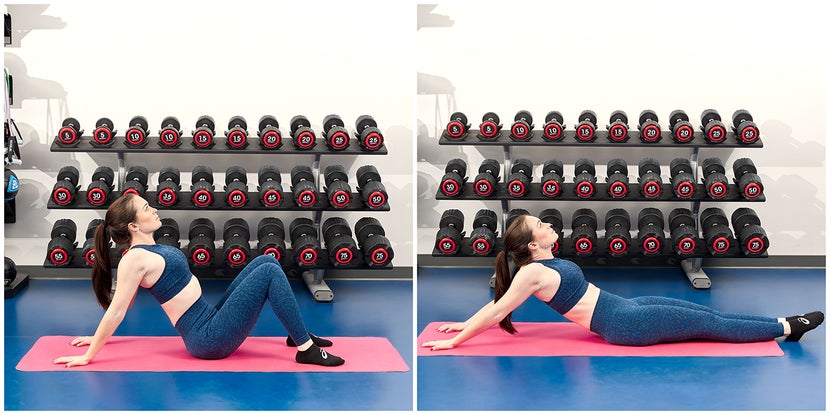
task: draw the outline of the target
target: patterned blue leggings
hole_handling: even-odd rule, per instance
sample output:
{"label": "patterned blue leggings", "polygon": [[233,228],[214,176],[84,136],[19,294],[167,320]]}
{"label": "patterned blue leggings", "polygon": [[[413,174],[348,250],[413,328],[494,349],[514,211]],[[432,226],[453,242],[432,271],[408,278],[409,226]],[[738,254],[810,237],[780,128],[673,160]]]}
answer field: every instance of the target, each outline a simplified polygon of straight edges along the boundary
{"label": "patterned blue leggings", "polygon": [[260,255],[249,263],[237,276],[216,305],[211,307],[203,296],[187,310],[177,322],[175,327],[182,337],[189,353],[195,357],[205,359],[219,359],[227,357],[237,349],[248,336],[257,320],[264,305],[267,301],[295,344],[302,345],[310,339],[288,280],[278,261],[270,255]]}
{"label": "patterned blue leggings", "polygon": [[628,299],[601,290],[598,302],[591,321],[591,330],[613,344],[639,346],[695,339],[701,339],[731,342],[753,342],[770,340],[784,335],[783,325],[774,318],[758,316],[720,312],[705,306],[682,300],[665,297],[647,296]]}

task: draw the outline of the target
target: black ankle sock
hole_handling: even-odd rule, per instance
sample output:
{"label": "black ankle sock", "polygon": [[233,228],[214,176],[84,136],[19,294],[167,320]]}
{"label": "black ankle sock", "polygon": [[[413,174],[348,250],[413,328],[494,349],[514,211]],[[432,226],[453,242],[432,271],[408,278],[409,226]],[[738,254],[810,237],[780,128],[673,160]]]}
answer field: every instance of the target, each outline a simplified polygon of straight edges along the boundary
{"label": "black ankle sock", "polygon": [[309,364],[314,364],[324,366],[338,366],[344,364],[344,359],[329,353],[317,346],[312,344],[306,351],[297,351],[295,359],[298,363]]}
{"label": "black ankle sock", "polygon": [[796,319],[800,317],[805,317],[809,320],[815,318],[819,318],[823,320],[823,313],[819,311],[814,311],[812,312],[806,313],[787,317],[785,318],[788,322],[792,320]]}
{"label": "black ankle sock", "polygon": [[793,316],[792,319],[788,318],[787,320],[790,325],[791,330],[791,334],[784,339],[787,341],[799,341],[803,334],[819,326],[824,320],[824,313],[817,311],[798,316]]}
{"label": "black ankle sock", "polygon": [[[333,344],[330,340],[318,337],[310,333],[308,333],[314,345],[321,347],[329,347]],[[297,346],[291,337],[287,335],[286,341],[286,345],[290,347],[295,347]]]}

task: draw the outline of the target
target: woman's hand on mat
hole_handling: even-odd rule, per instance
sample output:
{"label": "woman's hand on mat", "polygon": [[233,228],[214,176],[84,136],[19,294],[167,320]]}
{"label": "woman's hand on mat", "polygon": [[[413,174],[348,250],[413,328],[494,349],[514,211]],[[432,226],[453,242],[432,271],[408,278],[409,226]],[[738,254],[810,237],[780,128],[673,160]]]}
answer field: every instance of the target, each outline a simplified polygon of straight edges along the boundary
{"label": "woman's hand on mat", "polygon": [[77,347],[81,346],[85,346],[90,344],[93,338],[92,336],[81,336],[83,337],[78,337],[70,341],[70,345],[77,346]]}
{"label": "woman's hand on mat", "polygon": [[430,347],[432,351],[447,349],[452,349],[454,346],[451,339],[448,340],[439,340],[429,341],[422,343],[422,347]]}
{"label": "woman's hand on mat", "polygon": [[85,356],[67,356],[65,357],[60,357],[55,359],[52,363],[59,364],[65,363],[67,368],[75,366],[81,366],[89,364],[90,359]]}
{"label": "woman's hand on mat", "polygon": [[442,325],[436,329],[436,331],[441,332],[450,332],[461,331],[466,327],[466,323],[464,322],[460,322],[462,323],[451,323]]}

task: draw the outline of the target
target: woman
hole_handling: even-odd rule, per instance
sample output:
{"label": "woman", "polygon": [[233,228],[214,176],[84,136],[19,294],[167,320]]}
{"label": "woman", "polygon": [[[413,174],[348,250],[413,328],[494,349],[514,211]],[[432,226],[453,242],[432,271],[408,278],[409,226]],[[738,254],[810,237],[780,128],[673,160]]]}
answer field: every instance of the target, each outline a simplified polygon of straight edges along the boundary
{"label": "woman", "polygon": [[[757,316],[723,313],[698,304],[672,298],[651,296],[626,299],[602,290],[585,280],[581,269],[573,262],[552,257],[551,247],[559,238],[552,226],[531,215],[521,215],[513,220],[504,235],[504,251],[497,255],[494,300],[483,307],[465,322],[441,325],[438,332],[460,332],[452,339],[423,342],[422,346],[436,350],[454,348],[497,323],[510,334],[517,332],[511,323],[511,313],[532,294],[568,319],[598,334],[611,344],[639,346],[694,339],[704,339],[731,342],[750,342],[770,340],[784,335],[788,341],[798,341],[804,333],[815,328],[823,322],[824,316],[820,311],[779,319]],[[511,256],[518,269],[511,281],[506,254]]]}
{"label": "woman", "polygon": [[[139,287],[145,287],[158,300],[171,322],[183,339],[188,352],[195,357],[205,359],[222,359],[233,353],[247,337],[254,325],[264,304],[268,302],[288,333],[287,345],[297,347],[296,362],[326,366],[343,365],[344,360],[321,349],[332,344],[329,340],[319,338],[307,332],[291,288],[281,267],[273,256],[262,255],[254,259],[238,274],[216,306],[210,306],[203,297],[200,285],[189,269],[185,255],[178,248],[154,243],[153,233],[162,226],[156,209],[150,207],[145,199],[128,193],[114,201],[107,211],[104,222],[95,230],[95,261],[92,276],[93,289],[100,305],[106,310],[94,336],[74,338],[70,343],[75,346],[90,346],[84,355],[58,357],[53,363],[62,363],[69,367],[89,364],[119,326],[132,303]],[[118,264],[115,294],[111,295],[112,287],[111,264],[109,254],[110,238],[117,244],[129,244],[130,248]]]}

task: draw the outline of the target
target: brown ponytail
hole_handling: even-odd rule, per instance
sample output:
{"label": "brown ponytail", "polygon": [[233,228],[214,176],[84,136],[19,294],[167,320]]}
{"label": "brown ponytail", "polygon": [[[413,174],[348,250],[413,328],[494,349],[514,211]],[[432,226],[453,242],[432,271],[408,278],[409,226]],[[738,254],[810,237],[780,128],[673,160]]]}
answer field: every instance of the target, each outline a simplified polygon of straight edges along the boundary
{"label": "brown ponytail", "polygon": [[131,203],[133,197],[133,193],[127,193],[114,201],[108,209],[103,223],[96,228],[95,235],[95,259],[92,272],[92,280],[93,290],[100,305],[106,310],[111,303],[111,295],[113,282],[112,273],[112,267],[110,255],[110,238],[117,244],[125,244],[131,241],[127,225],[136,219],[136,212]]}
{"label": "brown ponytail", "polygon": [[[494,303],[501,299],[509,288],[512,281],[512,275],[508,261],[508,254],[517,268],[527,264],[531,262],[531,254],[528,248],[528,244],[532,241],[532,231],[525,225],[526,215],[520,215],[514,219],[504,234],[504,251],[498,253],[496,259],[494,289]],[[511,322],[512,316],[512,312],[504,317],[499,323],[501,329],[511,334],[515,334],[517,332]]]}

